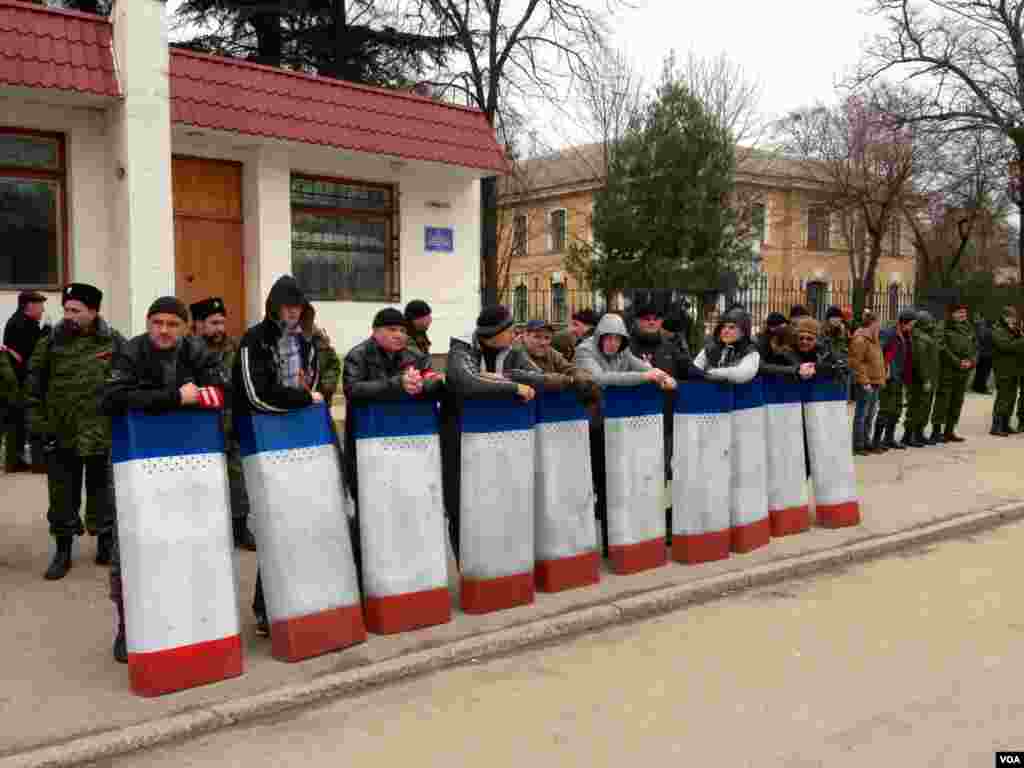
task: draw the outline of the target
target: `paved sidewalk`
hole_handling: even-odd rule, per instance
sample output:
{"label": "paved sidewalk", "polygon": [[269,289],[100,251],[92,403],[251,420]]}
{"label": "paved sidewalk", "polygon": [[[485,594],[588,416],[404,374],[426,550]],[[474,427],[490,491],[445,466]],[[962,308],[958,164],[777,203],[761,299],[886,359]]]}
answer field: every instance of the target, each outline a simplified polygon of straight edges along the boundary
{"label": "paved sidewalk", "polygon": [[992,397],[970,396],[961,432],[971,440],[964,444],[890,453],[857,460],[864,522],[859,528],[834,531],[815,529],[803,535],[776,540],[758,552],[699,567],[674,565],[626,578],[606,574],[599,586],[555,595],[539,595],[534,605],[487,616],[467,616],[457,611],[451,624],[393,637],[372,637],[366,644],[295,665],[271,659],[269,641],[256,637],[250,608],[256,556],[248,552],[237,556],[247,670],[241,678],[152,700],[137,698],[128,691],[126,668],[111,659],[113,612],[107,596],[107,570],[93,565],[94,540],[84,540],[76,565],[66,579],[52,584],[41,579],[48,559],[44,478],[28,475],[0,476],[0,509],[6,532],[0,544],[0,678],[6,682],[0,693],[0,758],[43,745],[52,744],[239,699],[287,685],[311,683],[327,675],[450,644],[458,640],[524,624],[665,587],[681,585],[882,536],[1024,500],[1024,436],[1001,439],[987,436]]}

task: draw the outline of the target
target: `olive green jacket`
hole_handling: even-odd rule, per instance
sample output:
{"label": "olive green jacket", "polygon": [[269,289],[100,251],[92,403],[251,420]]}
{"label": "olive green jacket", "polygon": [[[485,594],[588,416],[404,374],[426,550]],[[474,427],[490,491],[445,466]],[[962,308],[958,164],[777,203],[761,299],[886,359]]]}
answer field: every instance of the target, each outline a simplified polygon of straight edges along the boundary
{"label": "olive green jacket", "polygon": [[940,368],[940,345],[935,335],[935,327],[930,324],[925,325],[919,321],[913,328],[911,337],[914,383],[920,382],[927,389],[932,389],[938,377]]}
{"label": "olive green jacket", "polygon": [[974,327],[968,322],[958,322],[948,319],[939,331],[939,338],[941,350],[941,362],[943,370],[952,370],[965,376],[969,375],[969,369],[961,368],[961,361],[966,360],[976,362],[978,353],[976,333]]}
{"label": "olive green jacket", "polygon": [[8,407],[16,407],[20,402],[20,390],[11,355],[0,344],[0,414]]}
{"label": "olive green jacket", "polygon": [[997,377],[1014,377],[1024,375],[1024,338],[1018,330],[1011,329],[1002,318],[993,324],[992,336],[993,350],[993,368]]}
{"label": "olive green jacket", "polygon": [[329,405],[337,391],[341,379],[342,369],[341,361],[335,349],[331,346],[329,336],[321,329],[317,329],[313,336],[313,343],[316,348],[320,367],[320,375],[317,390],[322,394]]}
{"label": "olive green jacket", "polygon": [[56,438],[59,446],[84,457],[109,453],[111,440],[110,419],[100,412],[99,405],[101,392],[110,372],[112,356],[116,348],[125,343],[124,338],[101,318],[97,318],[95,332],[83,335],[70,332],[64,322],[58,323],[51,336],[40,339],[31,357],[23,391],[31,433]]}
{"label": "olive green jacket", "polygon": [[408,333],[407,349],[420,355],[429,356],[431,344],[429,337],[426,331],[416,329],[410,324],[407,329]]}

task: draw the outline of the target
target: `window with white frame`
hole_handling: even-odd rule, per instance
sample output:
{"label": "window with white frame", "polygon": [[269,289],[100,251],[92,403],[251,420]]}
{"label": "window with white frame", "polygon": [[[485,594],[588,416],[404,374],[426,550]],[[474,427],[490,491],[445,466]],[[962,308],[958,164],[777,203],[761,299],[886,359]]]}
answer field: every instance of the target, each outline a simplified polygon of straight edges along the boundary
{"label": "window with white frame", "polygon": [[560,273],[554,273],[551,278],[551,321],[557,323],[565,323],[567,313],[566,294],[566,290]]}
{"label": "window with white frame", "polygon": [[565,209],[557,209],[549,212],[549,251],[554,252],[564,252],[566,247],[567,233],[567,213]]}

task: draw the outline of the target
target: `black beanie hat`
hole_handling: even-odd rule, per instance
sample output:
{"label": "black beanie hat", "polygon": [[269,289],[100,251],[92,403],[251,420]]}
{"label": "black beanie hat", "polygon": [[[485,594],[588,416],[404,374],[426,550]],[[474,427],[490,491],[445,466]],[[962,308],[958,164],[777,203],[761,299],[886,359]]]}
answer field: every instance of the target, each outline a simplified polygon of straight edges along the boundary
{"label": "black beanie hat", "polygon": [[843,313],[841,309],[837,306],[833,305],[828,308],[826,312],[826,321],[834,317],[843,318]]}
{"label": "black beanie hat", "polygon": [[425,301],[417,299],[411,301],[406,305],[404,315],[405,319],[410,322],[427,316],[432,314],[431,308]]}
{"label": "black beanie hat", "polygon": [[202,321],[215,314],[222,314],[226,316],[227,312],[223,299],[219,297],[210,297],[202,301],[191,304],[189,308],[193,321]]}
{"label": "black beanie hat", "polygon": [[590,307],[577,312],[572,315],[572,319],[589,326],[596,326],[598,322],[595,312]]}
{"label": "black beanie hat", "polygon": [[788,322],[786,318],[782,313],[776,312],[771,312],[766,318],[765,325],[768,327],[774,327],[787,324]]}
{"label": "black beanie hat", "polygon": [[392,307],[388,307],[377,312],[373,320],[373,328],[393,326],[405,326],[406,322],[405,318],[399,310]]}
{"label": "black beanie hat", "polygon": [[178,316],[184,322],[188,323],[188,312],[183,302],[172,296],[165,296],[157,299],[152,303],[147,313],[147,319],[157,314],[170,314]]}
{"label": "black beanie hat", "polygon": [[490,338],[499,334],[511,326],[514,321],[511,313],[506,307],[499,305],[493,305],[483,309],[478,317],[476,331],[477,336],[481,338]]}
{"label": "black beanie hat", "polygon": [[100,307],[103,293],[94,286],[83,283],[70,283],[64,289],[62,293],[62,306],[68,301],[79,301],[91,310],[98,311]]}

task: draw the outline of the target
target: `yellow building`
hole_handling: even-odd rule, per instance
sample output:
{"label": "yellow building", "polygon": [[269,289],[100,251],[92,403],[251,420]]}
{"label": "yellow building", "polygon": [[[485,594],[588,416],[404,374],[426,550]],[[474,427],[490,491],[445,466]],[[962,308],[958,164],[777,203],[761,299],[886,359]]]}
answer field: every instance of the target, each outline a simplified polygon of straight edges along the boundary
{"label": "yellow building", "polygon": [[[555,154],[525,161],[499,187],[499,254],[502,297],[522,310],[525,296],[528,304],[525,308],[530,317],[543,316],[558,322],[560,306],[570,313],[575,306],[590,306],[590,291],[566,270],[565,256],[574,241],[592,241],[593,194],[604,184],[605,168],[602,144],[590,144],[567,148]],[[806,163],[755,150],[744,150],[737,164],[737,193],[754,202],[758,233],[752,246],[751,269],[762,275],[761,284],[790,286],[795,303],[806,300],[818,306],[849,301],[850,260],[840,221],[822,205],[822,180],[813,178]],[[878,289],[905,295],[911,290],[914,278],[914,249],[910,235],[903,221],[897,221],[888,235],[877,270]]]}

